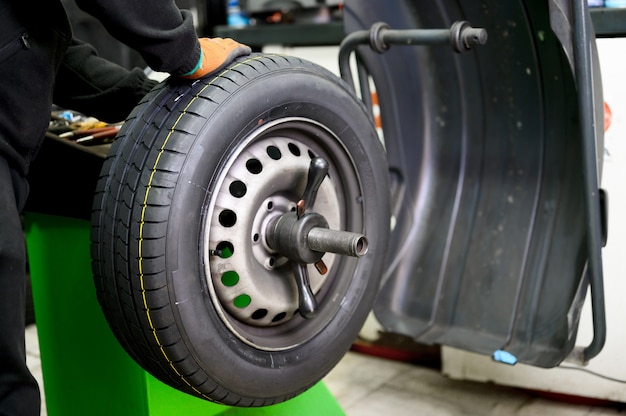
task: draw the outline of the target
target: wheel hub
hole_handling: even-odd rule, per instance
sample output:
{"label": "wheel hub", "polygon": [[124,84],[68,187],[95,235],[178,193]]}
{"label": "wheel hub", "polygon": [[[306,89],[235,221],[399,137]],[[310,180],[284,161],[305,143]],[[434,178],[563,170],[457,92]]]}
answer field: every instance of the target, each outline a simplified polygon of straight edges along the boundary
{"label": "wheel hub", "polygon": [[318,190],[327,175],[329,167],[328,162],[320,156],[312,159],[309,167],[307,184],[302,199],[298,200],[296,212],[289,212],[284,214],[271,223],[267,231],[267,239],[268,245],[290,259],[299,296],[299,312],[305,318],[310,319],[315,317],[317,313],[317,301],[311,289],[306,264],[314,263],[319,273],[323,275],[327,273],[327,267],[321,258],[327,251],[359,257],[367,252],[367,241],[364,236],[360,234],[328,230],[328,224],[324,217],[314,212],[310,213],[304,212],[314,205]]}

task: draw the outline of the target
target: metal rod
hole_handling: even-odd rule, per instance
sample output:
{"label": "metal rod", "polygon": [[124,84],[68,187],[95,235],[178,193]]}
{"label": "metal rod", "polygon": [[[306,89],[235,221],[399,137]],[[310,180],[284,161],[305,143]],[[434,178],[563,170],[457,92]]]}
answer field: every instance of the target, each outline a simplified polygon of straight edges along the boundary
{"label": "metal rod", "polygon": [[573,0],[574,28],[575,73],[578,90],[578,99],[582,137],[583,165],[586,214],[587,225],[588,267],[590,279],[594,334],[592,342],[583,352],[585,362],[596,356],[603,348],[606,338],[606,324],[603,281],[602,258],[601,254],[602,242],[599,180],[598,179],[595,131],[595,119],[593,85],[593,71],[591,49],[591,31],[587,0]]}
{"label": "metal rod", "polygon": [[315,317],[318,309],[318,304],[314,294],[311,289],[309,279],[308,272],[305,265],[294,262],[291,262],[298,293],[299,303],[299,312],[302,317],[306,319],[311,319]]}
{"label": "metal rod", "polygon": [[355,89],[354,82],[350,67],[350,57],[353,51],[360,45],[369,43],[370,47],[377,52],[382,53],[388,49],[390,44],[399,45],[441,45],[448,44],[457,52],[466,51],[477,45],[481,45],[487,43],[487,33],[484,29],[471,27],[468,22],[458,21],[453,24],[450,29],[416,29],[394,30],[389,29],[388,25],[382,22],[374,23],[370,30],[355,31],[344,38],[340,46],[339,55],[339,67],[341,76],[354,91]]}
{"label": "metal rod", "polygon": [[368,250],[368,242],[366,237],[361,234],[344,231],[339,231],[318,227],[314,227],[308,232],[307,239],[308,246],[311,250],[319,252],[330,252],[338,254],[356,257],[360,257],[366,254]]}
{"label": "metal rod", "polygon": [[408,29],[406,30],[385,30],[381,32],[383,43],[401,45],[441,45],[449,43],[450,39],[450,29]]}
{"label": "metal rod", "polygon": [[374,109],[371,90],[369,81],[369,75],[364,65],[358,61],[361,59],[356,55],[357,63],[357,67],[361,97],[361,101],[363,101],[373,123],[375,123]]}
{"label": "metal rod", "polygon": [[304,201],[304,211],[311,209],[314,205],[319,188],[327,174],[329,169],[329,164],[323,157],[316,157],[311,160],[308,173],[306,187],[302,197]]}
{"label": "metal rod", "polygon": [[350,56],[357,46],[367,43],[369,40],[369,31],[358,31],[350,34],[341,42],[339,53],[339,68],[341,77],[355,92],[355,87],[350,65]]}
{"label": "metal rod", "polygon": [[437,45],[448,44],[450,41],[451,31],[448,29],[422,29],[392,30],[386,29],[380,22],[376,28],[376,24],[369,30],[356,31],[348,35],[342,42],[340,46],[339,59],[340,75],[354,90],[354,84],[349,61],[350,56],[357,46],[368,43],[372,45],[377,42],[381,45],[397,44],[408,45]]}

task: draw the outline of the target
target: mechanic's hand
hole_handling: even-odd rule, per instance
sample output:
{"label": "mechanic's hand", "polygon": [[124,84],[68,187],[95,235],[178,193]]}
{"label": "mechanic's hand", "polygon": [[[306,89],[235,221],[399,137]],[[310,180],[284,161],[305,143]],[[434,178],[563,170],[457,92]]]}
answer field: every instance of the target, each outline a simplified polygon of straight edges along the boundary
{"label": "mechanic's hand", "polygon": [[200,38],[201,53],[199,65],[193,72],[180,76],[186,79],[198,79],[214,73],[225,67],[232,62],[238,57],[250,54],[252,49],[249,46],[239,43],[229,38]]}

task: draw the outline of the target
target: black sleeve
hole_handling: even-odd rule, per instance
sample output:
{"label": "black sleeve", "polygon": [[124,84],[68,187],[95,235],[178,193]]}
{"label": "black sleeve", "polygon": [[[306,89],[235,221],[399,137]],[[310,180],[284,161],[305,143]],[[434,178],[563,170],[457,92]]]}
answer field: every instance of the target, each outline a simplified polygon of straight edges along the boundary
{"label": "black sleeve", "polygon": [[137,68],[130,71],[97,55],[95,49],[90,45],[77,40],[73,40],[65,55],[57,73],[54,91],[53,102],[62,107],[74,110],[107,122],[114,122],[123,121],[146,93],[157,83],[147,78],[143,71]]}
{"label": "black sleeve", "polygon": [[144,59],[152,69],[177,75],[191,71],[196,65],[200,56],[200,48],[191,13],[185,10],[180,10],[172,0],[75,0],[78,6],[101,21],[107,30],[117,39],[140,53]]}

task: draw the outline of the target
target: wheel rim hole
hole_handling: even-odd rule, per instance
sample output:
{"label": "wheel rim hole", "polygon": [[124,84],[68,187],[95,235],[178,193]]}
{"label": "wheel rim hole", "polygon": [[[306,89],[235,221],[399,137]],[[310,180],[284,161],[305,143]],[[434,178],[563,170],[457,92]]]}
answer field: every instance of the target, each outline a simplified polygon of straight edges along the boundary
{"label": "wheel rim hole", "polygon": [[317,156],[310,150],[308,150],[308,154],[311,159],[313,159]]}
{"label": "wheel rim hole", "polygon": [[282,154],[280,150],[275,146],[268,146],[267,149],[267,153],[270,158],[274,160],[279,160],[282,156]]}
{"label": "wheel rim hole", "polygon": [[234,271],[227,271],[222,275],[221,280],[222,284],[227,287],[233,287],[237,285],[239,281],[240,278],[238,273]]}
{"label": "wheel rim hole", "polygon": [[256,312],[255,310],[251,316],[251,318],[254,320],[259,320],[264,318],[268,314],[268,310],[266,309],[257,309]]}
{"label": "wheel rim hole", "polygon": [[245,195],[247,191],[247,187],[246,186],[242,181],[236,180],[230,184],[229,189],[231,195],[237,198],[241,198]]}
{"label": "wheel rim hole", "polygon": [[274,267],[276,263],[276,259],[274,257],[270,257],[268,261],[268,263],[270,267]]}
{"label": "wheel rim hole", "polygon": [[254,242],[258,242],[260,238],[260,235],[257,233],[256,232],[253,236],[253,240]]}
{"label": "wheel rim hole", "polygon": [[251,301],[251,297],[249,295],[245,294],[240,294],[242,295],[237,296],[233,301],[234,306],[240,309],[242,309],[250,305]]}
{"label": "wheel rim hole", "polygon": [[287,313],[286,312],[282,312],[278,314],[272,319],[273,324],[274,323],[278,322],[284,319],[287,315]]}
{"label": "wheel rim hole", "polygon": [[274,203],[271,201],[270,200],[267,204],[267,210],[269,211],[273,210],[274,206]]}
{"label": "wheel rim hole", "polygon": [[288,146],[289,151],[295,156],[298,156],[298,158],[301,154],[301,152],[298,146],[292,143],[289,143]]}
{"label": "wheel rim hole", "polygon": [[262,163],[257,159],[249,159],[246,163],[246,167],[249,172],[253,174],[258,174],[262,172],[263,168]]}
{"label": "wheel rim hole", "polygon": [[216,250],[219,254],[218,253],[219,257],[224,258],[228,258],[232,256],[234,252],[234,247],[231,242],[226,241],[222,241],[217,245]]}
{"label": "wheel rim hole", "polygon": [[227,227],[231,227],[235,225],[237,221],[237,217],[235,212],[229,209],[224,209],[219,215],[219,222],[222,226]]}

